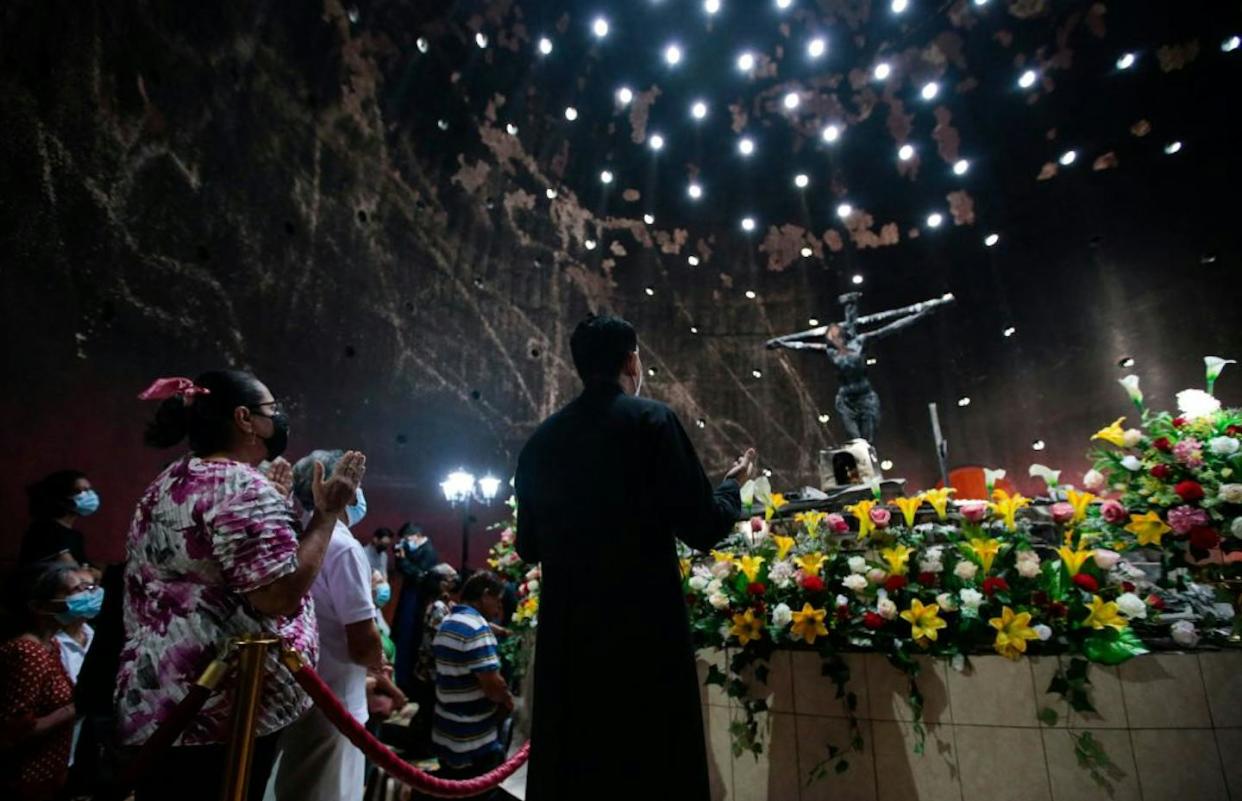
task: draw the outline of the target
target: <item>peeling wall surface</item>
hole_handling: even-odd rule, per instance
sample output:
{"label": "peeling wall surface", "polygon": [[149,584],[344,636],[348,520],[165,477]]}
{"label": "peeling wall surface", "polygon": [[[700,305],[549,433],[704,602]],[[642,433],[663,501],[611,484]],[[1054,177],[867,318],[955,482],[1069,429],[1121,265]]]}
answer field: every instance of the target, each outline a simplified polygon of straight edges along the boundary
{"label": "peeling wall surface", "polygon": [[[54,468],[86,469],[105,498],[102,513],[83,523],[95,559],[116,559],[133,502],[169,455],[141,448],[141,426],[152,410],[134,397],[153,378],[236,364],[254,370],[293,412],[292,456],[314,447],[361,447],[369,456],[370,526],[420,518],[451,554],[459,522],[436,486],[456,466],[507,475],[532,427],[576,393],[567,336],[588,310],[621,313],[639,328],[648,394],[676,407],[709,469],[719,473],[743,446],[756,445],[778,488],[816,481],[816,451],[844,437],[832,405],[836,380],[822,355],[763,350],[764,340],[837,318],[837,295],[860,289],[864,314],[953,292],[957,304],[870,348],[870,376],[884,406],[877,450],[917,488],[937,480],[927,404],[938,403],[953,465],[993,465],[1023,476],[1032,460],[1081,474],[1088,435],[1128,410],[1116,378],[1135,371],[1156,408],[1170,407],[1175,390],[1201,384],[1203,355],[1241,357],[1237,137],[1230,119],[1242,76],[1242,54],[1221,46],[1242,29],[1235,3],[914,3],[903,18],[868,0],[801,2],[782,15],[768,3],[731,3],[710,19],[698,3],[360,2],[207,4],[13,1],[0,10],[0,306],[5,366],[0,443],[8,468],[0,499],[10,521],[0,538],[0,563],[13,557],[25,519],[22,486]],[[1242,404],[1242,375],[1225,374],[1217,390],[1226,403]],[[591,35],[595,13],[611,14],[608,37]],[[672,41],[685,51],[676,69],[661,60]],[[819,62],[806,49],[817,34],[828,42]],[[743,74],[734,61],[747,48],[756,62]],[[752,138],[754,157],[741,157],[739,138]]]}

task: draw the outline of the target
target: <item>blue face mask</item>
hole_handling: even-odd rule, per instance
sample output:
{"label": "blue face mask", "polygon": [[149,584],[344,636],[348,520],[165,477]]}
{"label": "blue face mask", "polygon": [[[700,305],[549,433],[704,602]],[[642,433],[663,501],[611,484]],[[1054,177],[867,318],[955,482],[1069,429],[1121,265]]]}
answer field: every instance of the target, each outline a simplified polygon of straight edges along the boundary
{"label": "blue face mask", "polygon": [[66,611],[54,615],[59,622],[66,625],[77,620],[95,618],[101,611],[105,593],[103,588],[96,588],[72,594],[65,598]]}
{"label": "blue face mask", "polygon": [[346,507],[348,524],[351,528],[357,525],[365,516],[367,512],[367,504],[365,496],[361,487],[356,490],[356,498],[354,503]]}
{"label": "blue face mask", "polygon": [[374,597],[375,603],[381,607],[387,604],[391,598],[391,588],[389,584],[384,583],[377,586],[375,590]]}
{"label": "blue face mask", "polygon": [[96,512],[100,505],[100,500],[98,494],[93,490],[88,490],[79,493],[71,497],[74,503],[76,515],[84,517],[88,516]]}

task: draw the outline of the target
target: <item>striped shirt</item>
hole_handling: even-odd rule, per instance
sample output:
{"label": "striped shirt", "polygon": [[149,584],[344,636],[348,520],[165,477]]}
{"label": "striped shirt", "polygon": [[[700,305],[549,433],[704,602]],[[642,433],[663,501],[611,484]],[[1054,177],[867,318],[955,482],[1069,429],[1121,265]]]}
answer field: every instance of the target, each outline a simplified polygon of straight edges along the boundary
{"label": "striped shirt", "polygon": [[487,621],[473,607],[459,604],[452,607],[438,629],[432,645],[436,667],[436,701],[432,738],[443,764],[455,768],[464,768],[502,752],[497,730],[498,705],[485,696],[475,674],[500,670],[496,640]]}

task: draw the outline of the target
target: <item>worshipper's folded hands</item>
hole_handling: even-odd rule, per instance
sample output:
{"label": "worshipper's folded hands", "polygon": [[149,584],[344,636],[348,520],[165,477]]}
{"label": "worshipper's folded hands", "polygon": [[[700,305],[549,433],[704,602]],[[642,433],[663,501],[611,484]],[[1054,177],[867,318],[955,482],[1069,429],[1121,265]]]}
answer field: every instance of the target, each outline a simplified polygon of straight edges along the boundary
{"label": "worshipper's folded hands", "polygon": [[356,494],[366,470],[366,456],[359,451],[348,451],[341,457],[330,477],[324,478],[324,466],[317,461],[314,468],[314,478],[312,489],[316,511],[335,517],[348,506],[354,503]]}
{"label": "worshipper's folded hands", "polygon": [[273,484],[283,497],[287,498],[291,493],[293,486],[293,468],[290,462],[282,457],[278,457],[270,463],[267,475],[269,482]]}
{"label": "worshipper's folded hands", "polygon": [[753,448],[748,448],[733,464],[726,474],[725,479],[731,479],[735,480],[740,484],[753,479],[756,472],[755,460],[757,451]]}

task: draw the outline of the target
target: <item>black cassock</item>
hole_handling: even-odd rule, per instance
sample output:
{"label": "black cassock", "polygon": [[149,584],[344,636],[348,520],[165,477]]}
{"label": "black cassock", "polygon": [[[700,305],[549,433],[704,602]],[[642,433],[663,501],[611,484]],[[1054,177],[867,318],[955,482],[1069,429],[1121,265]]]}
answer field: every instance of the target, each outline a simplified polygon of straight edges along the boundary
{"label": "black cassock", "polygon": [[641,798],[704,801],[709,797],[708,768],[693,651],[674,538],[705,551],[729,533],[740,513],[739,485],[728,479],[714,491],[677,416],[663,403],[627,395],[615,384],[593,385],[542,424],[521,452],[516,475],[518,513],[517,550],[525,561],[543,565],[535,658],[532,752],[526,789],[529,801]]}

